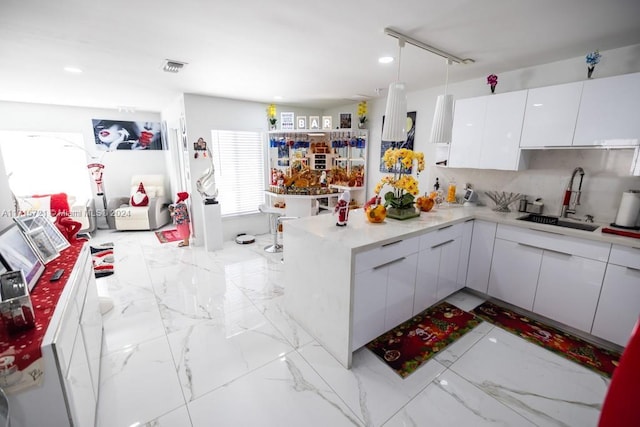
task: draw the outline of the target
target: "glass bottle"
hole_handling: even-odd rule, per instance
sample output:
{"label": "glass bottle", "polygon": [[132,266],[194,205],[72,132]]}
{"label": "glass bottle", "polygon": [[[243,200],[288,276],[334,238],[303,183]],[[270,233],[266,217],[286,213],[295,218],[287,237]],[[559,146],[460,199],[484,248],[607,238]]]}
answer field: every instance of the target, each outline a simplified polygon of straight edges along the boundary
{"label": "glass bottle", "polygon": [[446,201],[448,203],[456,203],[456,184],[455,179],[452,178],[449,184]]}

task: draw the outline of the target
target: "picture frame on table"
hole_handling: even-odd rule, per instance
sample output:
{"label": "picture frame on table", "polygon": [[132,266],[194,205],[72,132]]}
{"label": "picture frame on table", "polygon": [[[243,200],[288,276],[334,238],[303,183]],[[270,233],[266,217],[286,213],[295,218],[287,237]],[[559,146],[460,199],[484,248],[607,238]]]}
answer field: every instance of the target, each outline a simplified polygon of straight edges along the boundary
{"label": "picture frame on table", "polygon": [[25,233],[33,248],[37,251],[38,255],[44,264],[47,264],[51,261],[59,256],[60,254],[48,236],[44,228],[42,227],[37,227]]}
{"label": "picture frame on table", "polygon": [[60,252],[70,246],[70,243],[50,219],[42,215],[27,215],[23,216],[15,217],[14,220],[25,234],[26,233],[39,227],[42,227],[58,252]]}
{"label": "picture frame on table", "polygon": [[45,266],[35,250],[30,243],[28,239],[16,224],[12,224],[0,233],[0,262],[7,271],[22,271],[29,291],[33,289],[44,271]]}

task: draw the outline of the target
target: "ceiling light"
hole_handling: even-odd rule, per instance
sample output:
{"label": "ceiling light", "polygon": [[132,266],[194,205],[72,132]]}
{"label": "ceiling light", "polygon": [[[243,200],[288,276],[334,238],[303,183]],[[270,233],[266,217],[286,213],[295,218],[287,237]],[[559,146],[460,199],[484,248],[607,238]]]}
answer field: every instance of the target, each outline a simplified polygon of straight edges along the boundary
{"label": "ceiling light", "polygon": [[437,98],[435,111],[431,131],[430,139],[431,143],[450,143],[452,138],[453,114],[453,98],[451,94],[447,94],[448,80],[448,71],[451,60],[447,58],[446,63],[447,65],[444,95],[439,95]]}
{"label": "ceiling light", "polygon": [[390,63],[394,61],[394,58],[390,56],[383,56],[378,59],[378,62],[382,64],[386,64]]}
{"label": "ceiling light", "polygon": [[390,83],[388,92],[381,140],[389,142],[401,142],[406,140],[407,107],[406,90],[405,83],[400,82],[401,51],[404,46],[404,39],[398,38],[399,44],[398,66],[397,81]]}
{"label": "ceiling light", "polygon": [[385,28],[384,30],[385,34],[398,39],[417,47],[443,57],[453,62],[460,64],[467,64],[475,62],[473,59],[465,58],[463,59],[434,47],[400,33],[390,28]]}
{"label": "ceiling light", "polygon": [[279,95],[275,95],[277,96],[274,96],[274,100],[282,100],[283,98],[283,97]]}
{"label": "ceiling light", "polygon": [[166,59],[162,69],[166,72],[176,73],[182,69],[184,65],[188,64],[187,63],[173,60]]}
{"label": "ceiling light", "polygon": [[64,70],[70,73],[74,73],[78,74],[83,72],[82,70],[76,67],[68,66],[63,68],[65,69]]}

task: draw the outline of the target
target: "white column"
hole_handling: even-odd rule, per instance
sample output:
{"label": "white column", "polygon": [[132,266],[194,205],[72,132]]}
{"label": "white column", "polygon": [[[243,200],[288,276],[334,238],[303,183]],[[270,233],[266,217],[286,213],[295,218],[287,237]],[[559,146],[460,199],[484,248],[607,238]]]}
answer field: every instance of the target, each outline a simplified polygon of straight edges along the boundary
{"label": "white column", "polygon": [[202,213],[204,233],[204,244],[207,251],[215,251],[223,248],[223,239],[221,215],[220,203],[212,204],[206,204],[202,203]]}

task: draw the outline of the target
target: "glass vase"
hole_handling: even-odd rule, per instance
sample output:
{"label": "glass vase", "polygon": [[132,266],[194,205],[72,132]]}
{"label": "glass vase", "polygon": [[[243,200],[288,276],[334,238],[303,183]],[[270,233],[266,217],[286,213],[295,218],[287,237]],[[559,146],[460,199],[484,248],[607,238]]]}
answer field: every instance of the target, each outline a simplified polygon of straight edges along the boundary
{"label": "glass vase", "polygon": [[404,220],[420,216],[420,211],[414,207],[406,208],[401,208],[403,209],[390,207],[387,210],[387,217],[396,219],[400,220]]}

